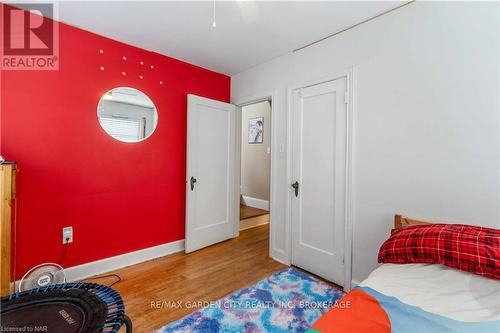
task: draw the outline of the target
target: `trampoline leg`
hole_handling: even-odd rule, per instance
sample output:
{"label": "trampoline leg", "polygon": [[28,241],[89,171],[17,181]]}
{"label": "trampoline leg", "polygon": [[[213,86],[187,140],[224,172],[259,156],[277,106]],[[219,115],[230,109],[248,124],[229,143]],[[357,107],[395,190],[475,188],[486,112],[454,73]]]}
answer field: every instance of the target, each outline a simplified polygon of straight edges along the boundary
{"label": "trampoline leg", "polygon": [[126,315],[124,315],[124,323],[126,328],[126,332],[128,333],[132,333],[133,328],[132,323],[132,322],[128,316]]}

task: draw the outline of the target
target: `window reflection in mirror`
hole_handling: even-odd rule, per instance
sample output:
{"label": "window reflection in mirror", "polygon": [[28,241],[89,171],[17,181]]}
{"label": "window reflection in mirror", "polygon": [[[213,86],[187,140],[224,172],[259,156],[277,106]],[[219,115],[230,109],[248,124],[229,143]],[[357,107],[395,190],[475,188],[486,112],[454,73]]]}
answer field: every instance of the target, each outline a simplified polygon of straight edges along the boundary
{"label": "window reflection in mirror", "polygon": [[102,96],[98,104],[98,108],[97,112],[99,123],[106,133],[118,140],[124,142],[138,142],[146,139],[153,133],[157,125],[158,119],[157,109],[151,99],[144,93],[136,89],[125,87],[119,87],[111,90]]}

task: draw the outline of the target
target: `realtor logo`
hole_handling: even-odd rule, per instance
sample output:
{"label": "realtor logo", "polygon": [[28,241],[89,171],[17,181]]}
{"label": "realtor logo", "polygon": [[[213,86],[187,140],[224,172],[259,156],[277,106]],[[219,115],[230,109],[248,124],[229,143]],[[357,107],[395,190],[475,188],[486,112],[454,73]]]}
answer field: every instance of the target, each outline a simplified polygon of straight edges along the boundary
{"label": "realtor logo", "polygon": [[16,3],[11,5],[7,4],[0,4],[2,21],[1,27],[1,66],[2,70],[58,70],[58,23],[54,19],[55,8],[53,3]]}

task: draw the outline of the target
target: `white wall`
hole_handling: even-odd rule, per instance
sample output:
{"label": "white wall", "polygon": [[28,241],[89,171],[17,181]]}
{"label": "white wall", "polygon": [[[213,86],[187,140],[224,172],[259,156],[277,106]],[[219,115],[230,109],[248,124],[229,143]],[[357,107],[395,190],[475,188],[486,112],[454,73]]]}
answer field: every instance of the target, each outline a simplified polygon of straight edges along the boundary
{"label": "white wall", "polygon": [[[343,72],[353,66],[357,69],[356,109],[354,116],[352,215],[353,231],[353,280],[363,280],[377,265],[377,251],[393,226],[393,214],[400,213],[414,217],[499,227],[499,65],[499,3],[447,2],[416,2],[303,50],[285,55],[232,77],[232,100],[236,102],[248,96],[257,96],[277,92],[277,104],[273,99],[273,115],[276,119],[277,127],[273,128],[277,146],[286,142],[287,87],[301,82],[322,79]],[[280,171],[277,175],[276,206],[272,222],[278,233],[273,242],[273,254],[286,249],[285,200],[290,190],[286,175],[286,153],[278,153],[275,166]]]}
{"label": "white wall", "polygon": [[[241,168],[241,194],[247,197],[259,199],[268,202],[270,194],[270,154],[267,152],[270,147],[271,139],[270,127],[271,121],[271,106],[269,101],[265,101],[245,106],[242,107],[242,127]],[[264,118],[263,127],[263,143],[248,143],[248,119],[259,117]]]}

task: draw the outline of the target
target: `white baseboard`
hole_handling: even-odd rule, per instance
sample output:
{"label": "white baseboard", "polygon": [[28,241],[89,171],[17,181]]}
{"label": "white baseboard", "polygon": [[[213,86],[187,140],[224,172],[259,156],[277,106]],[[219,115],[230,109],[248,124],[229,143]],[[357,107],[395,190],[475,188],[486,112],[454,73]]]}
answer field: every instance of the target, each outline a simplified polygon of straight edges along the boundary
{"label": "white baseboard", "polygon": [[290,266],[291,264],[289,260],[286,257],[285,251],[277,249],[273,249],[271,252],[271,258],[285,265]]}
{"label": "white baseboard", "polygon": [[351,281],[351,289],[355,287],[360,284],[360,281],[353,279]]}
{"label": "white baseboard", "polygon": [[261,209],[270,211],[269,210],[270,204],[269,205],[269,200],[265,200],[242,195],[242,203],[247,206]]}
{"label": "white baseboard", "polygon": [[[136,251],[87,263],[71,267],[65,268],[66,278],[68,282],[76,281],[80,280],[119,269],[163,256],[179,252],[184,251],[184,239]],[[15,284],[16,291],[18,290],[19,280]]]}

